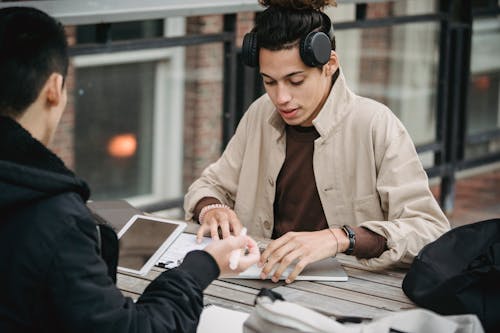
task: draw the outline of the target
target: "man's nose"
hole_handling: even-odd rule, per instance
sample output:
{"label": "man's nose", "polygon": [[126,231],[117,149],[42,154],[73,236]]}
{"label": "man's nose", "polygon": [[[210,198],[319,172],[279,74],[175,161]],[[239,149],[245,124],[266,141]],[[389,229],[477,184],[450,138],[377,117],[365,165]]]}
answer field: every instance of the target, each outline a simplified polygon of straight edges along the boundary
{"label": "man's nose", "polygon": [[276,99],[278,104],[284,104],[288,103],[291,99],[291,94],[290,94],[288,89],[287,88],[284,84],[278,84],[277,87],[277,92]]}

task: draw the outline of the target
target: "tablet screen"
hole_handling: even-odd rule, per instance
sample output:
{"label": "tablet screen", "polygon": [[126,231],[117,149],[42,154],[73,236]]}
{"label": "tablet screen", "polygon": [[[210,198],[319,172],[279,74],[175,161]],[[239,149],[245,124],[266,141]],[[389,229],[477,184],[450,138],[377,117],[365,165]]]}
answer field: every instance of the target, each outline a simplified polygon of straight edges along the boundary
{"label": "tablet screen", "polygon": [[144,274],[155,264],[154,259],[159,257],[168,247],[182,231],[185,227],[185,223],[181,222],[136,215],[125,226],[119,234],[119,242],[120,246],[118,266],[140,274]]}

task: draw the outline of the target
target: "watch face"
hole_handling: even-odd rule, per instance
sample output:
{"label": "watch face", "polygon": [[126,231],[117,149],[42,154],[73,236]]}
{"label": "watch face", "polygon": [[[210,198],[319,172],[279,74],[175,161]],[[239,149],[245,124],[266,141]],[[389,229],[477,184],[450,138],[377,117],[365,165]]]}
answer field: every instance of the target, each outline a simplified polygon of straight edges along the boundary
{"label": "watch face", "polygon": [[343,228],[344,232],[346,232],[346,235],[350,238],[355,237],[355,233],[354,232],[350,227],[351,226],[344,225]]}

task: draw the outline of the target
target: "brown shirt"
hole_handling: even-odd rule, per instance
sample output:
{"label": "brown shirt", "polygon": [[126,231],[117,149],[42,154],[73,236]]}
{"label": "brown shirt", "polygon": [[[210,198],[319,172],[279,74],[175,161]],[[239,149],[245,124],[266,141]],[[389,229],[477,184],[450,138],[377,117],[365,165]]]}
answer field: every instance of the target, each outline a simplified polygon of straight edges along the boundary
{"label": "brown shirt", "polygon": [[318,138],[319,134],[314,127],[286,126],[286,155],[284,163],[281,169],[276,182],[276,192],[274,204],[274,226],[272,237],[274,239],[278,238],[290,231],[314,231],[326,229],[328,226],[324,212],[320,200],[313,171],[312,159],[314,148],[314,140]]}

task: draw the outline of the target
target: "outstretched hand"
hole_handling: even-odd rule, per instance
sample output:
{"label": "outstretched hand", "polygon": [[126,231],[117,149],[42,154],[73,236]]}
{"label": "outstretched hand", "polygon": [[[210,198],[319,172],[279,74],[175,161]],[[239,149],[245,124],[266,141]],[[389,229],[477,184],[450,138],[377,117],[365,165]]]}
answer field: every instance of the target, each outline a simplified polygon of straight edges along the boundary
{"label": "outstretched hand", "polygon": [[[220,268],[221,274],[240,273],[259,261],[260,253],[257,243],[250,237],[245,235],[241,235],[236,237],[231,236],[223,240],[214,240],[203,249],[213,256]],[[231,252],[239,249],[242,251],[236,269],[234,270],[229,267]]]}

